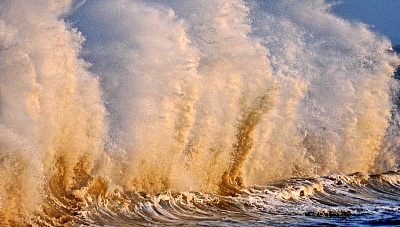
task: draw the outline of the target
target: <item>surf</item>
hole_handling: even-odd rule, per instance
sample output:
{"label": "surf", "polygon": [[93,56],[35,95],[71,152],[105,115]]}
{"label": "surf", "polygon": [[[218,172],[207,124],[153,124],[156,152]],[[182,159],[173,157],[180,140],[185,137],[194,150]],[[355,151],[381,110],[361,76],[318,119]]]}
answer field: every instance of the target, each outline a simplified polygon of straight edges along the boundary
{"label": "surf", "polygon": [[[0,168],[0,220],[9,224],[47,225],[111,223],[116,213],[119,223],[129,224],[133,220],[154,223],[173,223],[168,221],[186,219],[202,220],[210,206],[197,201],[212,201],[228,209],[241,220],[243,203],[253,194],[249,191],[287,179],[325,179],[318,176],[346,176],[359,171],[367,176],[394,170],[398,165],[398,112],[397,108],[398,84],[394,72],[400,63],[399,57],[391,50],[391,41],[370,31],[367,25],[342,19],[331,13],[331,6],[323,1],[266,1],[218,0],[200,1],[117,0],[55,1],[8,0],[0,3]],[[185,205],[199,207],[193,210]]]}

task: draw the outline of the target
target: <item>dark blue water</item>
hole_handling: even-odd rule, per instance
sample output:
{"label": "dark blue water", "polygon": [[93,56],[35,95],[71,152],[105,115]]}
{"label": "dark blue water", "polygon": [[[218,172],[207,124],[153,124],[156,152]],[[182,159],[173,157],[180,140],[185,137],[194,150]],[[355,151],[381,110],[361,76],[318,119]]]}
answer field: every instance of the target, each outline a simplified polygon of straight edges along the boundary
{"label": "dark blue water", "polygon": [[[212,194],[189,192],[150,194],[135,192],[121,193],[117,191],[113,193],[93,195],[86,194],[82,200],[71,199],[68,204],[66,198],[54,197],[48,201],[53,207],[51,213],[61,212],[65,215],[64,219],[57,220],[45,213],[39,213],[43,220],[52,220],[56,223],[63,224],[62,220],[75,226],[147,226],[151,225],[174,226],[283,226],[384,226],[399,224],[400,218],[400,174],[395,171],[376,175],[368,175],[357,173],[350,175],[332,175],[328,177],[304,178],[296,178],[279,181],[266,186],[258,187],[242,188],[237,196],[225,196]],[[103,190],[99,184],[93,184],[97,191]],[[35,223],[40,225],[48,223],[44,221]]]}

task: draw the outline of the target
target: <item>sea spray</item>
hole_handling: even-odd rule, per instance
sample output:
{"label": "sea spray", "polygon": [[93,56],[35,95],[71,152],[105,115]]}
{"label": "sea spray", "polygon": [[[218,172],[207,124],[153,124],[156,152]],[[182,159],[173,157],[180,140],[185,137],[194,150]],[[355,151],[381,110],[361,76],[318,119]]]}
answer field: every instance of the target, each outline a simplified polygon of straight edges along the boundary
{"label": "sea spray", "polygon": [[[390,98],[397,86],[392,74],[400,60],[389,51],[390,43],[385,38],[375,35],[362,23],[350,23],[331,14],[329,6],[322,1],[302,1],[180,0],[168,1],[106,0],[68,1],[7,1],[0,2],[0,141],[0,219],[14,223],[31,223],[42,225],[103,223],[117,225],[115,217],[122,217],[124,225],[138,219],[156,223],[179,223],[175,217],[187,212],[201,219],[204,206],[241,213],[246,199],[226,197],[217,194],[252,195],[248,187],[286,178],[356,172],[378,172],[391,169],[398,164],[396,113]],[[297,200],[314,195],[309,189],[295,191]],[[315,196],[319,199],[324,190],[319,188]]]}
{"label": "sea spray", "polygon": [[[97,80],[91,76],[85,69],[85,63],[77,58],[77,54],[80,50],[80,45],[83,39],[77,31],[69,28],[63,21],[58,18],[68,7],[68,2],[44,1],[3,1],[0,5],[0,43],[1,47],[0,58],[1,79],[0,94],[2,139],[1,144],[2,186],[0,190],[2,199],[0,216],[13,220],[20,218],[19,214],[27,218],[27,213],[39,208],[43,197],[42,192],[50,187],[60,188],[66,190],[77,185],[80,174],[90,174],[91,169],[102,146],[102,139],[105,125],[103,125],[104,109],[101,103]],[[57,183],[50,186],[49,183],[51,178],[58,178]]]}
{"label": "sea spray", "polygon": [[[114,149],[108,154],[113,161],[109,177],[118,182],[127,189],[132,189],[148,191],[159,191],[186,183],[170,174],[184,164],[178,163],[187,142],[190,130],[193,124],[195,112],[194,105],[198,98],[200,79],[196,71],[198,64],[198,51],[191,46],[185,30],[185,25],[182,20],[176,18],[172,10],[161,7],[152,7],[144,3],[132,1],[93,1],[78,12],[77,24],[86,34],[89,40],[86,44],[87,50],[84,55],[87,60],[92,63],[91,70],[100,76],[105,102],[109,115],[110,128],[109,136],[113,145],[122,148],[118,154]],[[190,182],[190,177],[185,180]]]}
{"label": "sea spray", "polygon": [[[388,126],[392,105],[389,98],[390,89],[394,87],[393,68],[398,62],[395,56],[389,53],[390,44],[387,40],[372,33],[364,24],[348,22],[329,13],[330,6],[321,1],[308,2],[304,1],[269,1],[260,3],[252,18],[255,36],[262,37],[263,44],[270,52],[271,64],[281,87],[277,107],[269,116],[269,124],[259,128],[273,128],[272,136],[268,133],[258,139],[267,142],[258,144],[247,169],[252,172],[250,184],[258,184],[262,178],[266,181],[288,177],[318,174],[328,174],[334,172],[348,173],[356,171],[368,172],[374,169],[375,159],[380,153],[387,151],[380,149]],[[266,171],[265,166],[272,167]]]}
{"label": "sea spray", "polygon": [[[88,51],[85,55],[86,59],[93,64],[92,69],[105,81],[102,85],[106,93],[106,101],[112,122],[111,133],[125,150],[132,173],[124,176],[135,177],[125,184],[130,185],[136,181],[133,186],[147,191],[179,188],[183,190],[216,190],[223,174],[230,162],[233,145],[243,138],[238,138],[240,121],[248,121],[248,112],[253,110],[260,100],[273,99],[273,95],[269,95],[273,90],[274,83],[272,79],[266,51],[257,40],[246,36],[250,31],[248,20],[248,10],[242,1],[210,3],[185,2],[194,10],[180,16],[185,20],[177,20],[172,10],[156,5],[148,5],[131,1],[119,1],[113,4],[103,1],[91,2],[76,17],[77,25],[93,42],[86,42]],[[183,177],[191,183],[183,186],[179,178]],[[119,24],[106,31],[100,30],[104,27],[111,28],[110,22]],[[234,44],[239,44],[241,48],[231,49]],[[104,38],[95,38],[102,32]],[[106,55],[98,59],[99,53]],[[179,181],[172,183],[171,178]],[[236,150],[237,156],[242,152]],[[154,18],[150,21],[143,18]],[[167,169],[178,170],[173,172]]]}

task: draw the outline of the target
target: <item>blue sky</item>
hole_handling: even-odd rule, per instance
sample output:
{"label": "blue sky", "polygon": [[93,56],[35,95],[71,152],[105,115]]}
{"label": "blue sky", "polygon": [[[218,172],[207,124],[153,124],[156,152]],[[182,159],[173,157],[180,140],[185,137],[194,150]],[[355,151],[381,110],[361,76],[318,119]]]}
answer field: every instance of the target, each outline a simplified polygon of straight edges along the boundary
{"label": "blue sky", "polygon": [[[340,0],[341,4],[334,7],[332,12],[342,17],[352,21],[360,21],[367,24],[372,25],[371,29],[382,35],[386,36],[391,39],[394,44],[400,44],[400,0]],[[338,0],[326,0],[329,2],[338,2]]]}

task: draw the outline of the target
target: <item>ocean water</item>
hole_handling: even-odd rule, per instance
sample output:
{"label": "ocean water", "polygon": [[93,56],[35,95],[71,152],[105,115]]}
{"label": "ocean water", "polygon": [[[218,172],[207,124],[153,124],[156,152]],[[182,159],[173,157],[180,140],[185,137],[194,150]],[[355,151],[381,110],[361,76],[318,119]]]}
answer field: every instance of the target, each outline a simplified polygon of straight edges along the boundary
{"label": "ocean water", "polygon": [[347,21],[332,14],[330,5],[321,0],[279,0],[275,1],[239,0],[75,0],[5,0],[0,2],[0,220],[2,226],[256,226],[364,226],[400,224],[400,173],[397,169],[400,162],[399,82],[395,72],[400,60],[388,39],[372,32],[365,24]]}

